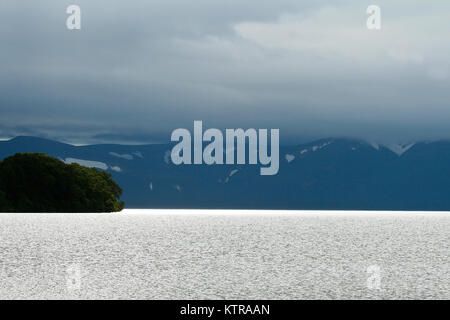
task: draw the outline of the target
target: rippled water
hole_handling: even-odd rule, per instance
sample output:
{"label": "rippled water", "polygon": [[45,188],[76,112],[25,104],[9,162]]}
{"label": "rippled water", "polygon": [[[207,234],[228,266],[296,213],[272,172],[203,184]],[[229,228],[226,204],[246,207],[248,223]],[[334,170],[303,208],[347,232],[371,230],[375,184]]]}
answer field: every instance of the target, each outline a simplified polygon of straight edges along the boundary
{"label": "rippled water", "polygon": [[115,214],[0,214],[0,299],[31,298],[46,299],[50,298],[167,299],[206,299],[210,298],[243,299],[383,298],[450,298],[450,214],[424,213],[334,213],[330,212],[278,213],[269,212],[249,213],[204,213],[172,211],[129,211]]}

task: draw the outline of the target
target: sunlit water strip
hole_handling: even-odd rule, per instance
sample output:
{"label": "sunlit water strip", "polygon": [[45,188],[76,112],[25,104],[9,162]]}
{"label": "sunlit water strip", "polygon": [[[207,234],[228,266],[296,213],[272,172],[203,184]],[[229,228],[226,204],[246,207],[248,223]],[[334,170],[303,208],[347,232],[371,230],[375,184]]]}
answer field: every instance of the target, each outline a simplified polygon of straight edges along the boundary
{"label": "sunlit water strip", "polygon": [[220,299],[382,299],[450,298],[450,214],[441,212],[306,211],[188,210],[150,210],[144,209],[102,214],[0,214],[0,298],[5,299]]}
{"label": "sunlit water strip", "polygon": [[325,216],[323,215],[332,216],[357,216],[361,215],[366,216],[392,215],[409,216],[413,217],[416,216],[450,216],[450,212],[440,211],[373,211],[369,210],[365,211],[361,210],[241,210],[231,209],[227,210],[223,209],[124,209],[120,214],[143,214],[166,215],[245,215],[316,215]]}

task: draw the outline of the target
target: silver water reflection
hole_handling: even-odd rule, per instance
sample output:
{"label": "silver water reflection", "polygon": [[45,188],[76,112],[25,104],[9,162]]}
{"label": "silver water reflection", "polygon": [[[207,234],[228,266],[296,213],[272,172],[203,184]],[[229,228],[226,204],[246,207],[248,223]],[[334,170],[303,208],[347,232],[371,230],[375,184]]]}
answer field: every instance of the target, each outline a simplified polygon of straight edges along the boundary
{"label": "silver water reflection", "polygon": [[450,298],[450,214],[424,213],[335,213],[331,212],[303,213],[257,213],[175,214],[180,211],[162,212],[146,211],[140,212],[129,211],[115,214],[0,214],[0,299],[38,298],[75,299],[81,298],[132,299],[185,298],[202,299],[257,299],[370,298],[374,299],[423,298]]}

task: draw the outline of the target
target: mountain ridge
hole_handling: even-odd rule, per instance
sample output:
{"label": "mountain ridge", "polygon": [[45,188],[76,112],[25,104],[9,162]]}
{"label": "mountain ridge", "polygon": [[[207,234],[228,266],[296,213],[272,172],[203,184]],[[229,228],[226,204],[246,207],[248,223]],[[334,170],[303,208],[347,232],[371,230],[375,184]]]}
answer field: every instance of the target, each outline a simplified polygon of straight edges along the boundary
{"label": "mountain ridge", "polygon": [[368,210],[450,210],[450,142],[443,140],[432,142],[417,142],[412,145],[404,144],[400,154],[381,144],[376,146],[362,139],[334,138],[322,139],[303,144],[280,147],[280,169],[278,175],[271,177],[259,177],[257,165],[186,165],[176,166],[170,162],[170,150],[174,143],[138,145],[104,144],[76,146],[42,138],[24,136],[0,142],[0,159],[19,152],[42,152],[67,163],[76,162],[86,166],[93,166],[109,172],[124,190],[123,199],[127,208],[196,208],[289,209]]}

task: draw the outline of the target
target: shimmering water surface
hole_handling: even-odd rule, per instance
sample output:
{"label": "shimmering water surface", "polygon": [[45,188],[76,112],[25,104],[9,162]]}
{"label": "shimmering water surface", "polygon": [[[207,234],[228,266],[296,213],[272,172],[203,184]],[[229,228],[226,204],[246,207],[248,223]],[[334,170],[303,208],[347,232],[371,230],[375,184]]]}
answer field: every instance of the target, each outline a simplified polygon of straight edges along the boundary
{"label": "shimmering water surface", "polygon": [[348,298],[353,299],[450,298],[450,213],[290,212],[223,212],[128,210],[122,213],[108,214],[0,214],[0,299],[94,299],[222,299],[285,299]]}

